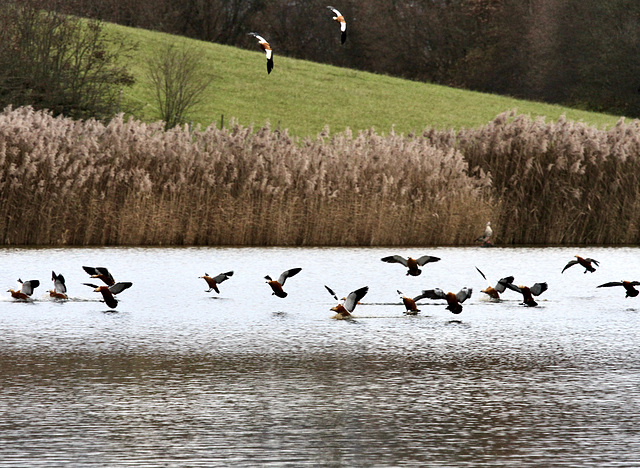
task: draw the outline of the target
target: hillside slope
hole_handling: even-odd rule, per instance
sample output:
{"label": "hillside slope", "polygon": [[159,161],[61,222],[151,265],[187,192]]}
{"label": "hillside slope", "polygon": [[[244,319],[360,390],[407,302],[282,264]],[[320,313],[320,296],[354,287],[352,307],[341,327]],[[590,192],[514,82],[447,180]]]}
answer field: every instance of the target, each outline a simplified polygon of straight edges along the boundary
{"label": "hillside slope", "polygon": [[[136,106],[134,115],[146,121],[158,120],[154,107],[153,91],[144,73],[145,58],[170,43],[182,44],[198,50],[213,79],[205,100],[189,119],[205,126],[213,123],[219,125],[222,114],[227,125],[232,117],[242,124],[262,126],[266,123],[288,129],[295,136],[316,136],[327,124],[332,132],[339,132],[348,127],[355,131],[371,128],[385,134],[393,128],[400,133],[422,130],[427,127],[450,128],[475,127],[486,123],[505,110],[517,109],[519,113],[555,119],[564,114],[570,120],[582,121],[599,127],[613,125],[619,117],[565,108],[561,106],[545,104],[462,90],[283,57],[278,55],[277,44],[273,44],[275,68],[271,74],[267,76],[264,54],[257,49],[253,51],[183,38],[150,31],[113,25],[107,26],[138,46],[128,63],[137,80],[136,86],[124,91],[123,102],[126,107]],[[339,54],[340,46],[332,45]]]}

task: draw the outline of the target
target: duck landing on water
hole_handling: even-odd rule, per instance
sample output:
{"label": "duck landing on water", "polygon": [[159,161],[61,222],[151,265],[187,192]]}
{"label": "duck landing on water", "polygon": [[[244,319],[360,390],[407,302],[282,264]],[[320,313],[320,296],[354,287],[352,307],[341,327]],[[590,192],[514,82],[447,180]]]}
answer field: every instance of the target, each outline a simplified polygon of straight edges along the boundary
{"label": "duck landing on water", "polygon": [[52,272],[52,280],[54,283],[54,289],[49,291],[50,297],[57,299],[61,299],[64,300],[68,299],[64,276],[61,274],[57,275],[53,270]]}
{"label": "duck landing on water", "polygon": [[[338,313],[330,318],[338,320],[352,318],[352,313],[359,302],[367,293],[370,287],[366,286],[349,293],[343,302],[329,309]],[[333,290],[325,285],[325,287],[336,300],[338,300],[337,295],[333,291]]]}
{"label": "duck landing on water", "polygon": [[416,301],[419,300],[420,296],[413,298],[408,297],[399,290],[397,290],[398,295],[399,294],[402,301],[406,309],[404,313],[407,315],[417,315],[420,311],[417,307]]}
{"label": "duck landing on water", "polygon": [[131,287],[133,283],[129,282],[119,282],[109,286],[98,286],[94,284],[84,283],[83,284],[90,287],[94,288],[94,292],[99,292],[102,294],[104,301],[108,307],[112,308],[116,308],[118,304],[118,300],[114,296]]}
{"label": "duck landing on water", "polygon": [[18,281],[21,289],[15,290],[11,288],[7,291],[11,293],[12,298],[25,301],[25,300],[29,300],[34,291],[40,284],[39,280],[31,280],[23,282],[20,278],[16,281]]}
{"label": "duck landing on water", "polygon": [[445,308],[455,314],[460,314],[462,311],[462,303],[472,295],[472,288],[463,287],[457,294],[450,292],[445,293],[441,288],[437,288],[430,290],[425,290],[413,300],[417,301],[422,298],[437,299],[446,299],[448,306]]}
{"label": "duck landing on water", "polygon": [[548,289],[548,286],[546,282],[541,283],[536,283],[530,287],[520,285],[518,286],[511,284],[506,284],[506,287],[517,292],[521,293],[523,296],[523,304],[533,308],[539,304],[533,299],[533,296],[538,296]]}
{"label": "duck landing on water", "polygon": [[[488,285],[485,289],[481,290],[481,292],[487,294],[490,298],[495,299],[500,299],[500,295],[504,292],[507,286],[505,285],[513,283],[514,279],[513,275],[508,277],[502,278],[497,282],[495,286]],[[480,269],[476,267],[476,269],[487,282],[489,282],[484,274]]]}

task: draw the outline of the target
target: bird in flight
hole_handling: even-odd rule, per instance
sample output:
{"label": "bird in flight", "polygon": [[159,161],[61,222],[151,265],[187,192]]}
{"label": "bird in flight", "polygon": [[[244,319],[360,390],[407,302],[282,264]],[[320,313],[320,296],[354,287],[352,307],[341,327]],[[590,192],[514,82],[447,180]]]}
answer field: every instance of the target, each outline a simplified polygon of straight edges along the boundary
{"label": "bird in flight", "polygon": [[267,61],[267,69],[269,75],[272,70],[274,65],[273,60],[273,52],[268,42],[262,37],[254,32],[249,33],[249,35],[254,37],[258,40],[258,44],[263,51],[265,52]]}
{"label": "bird in flight", "polygon": [[301,268],[295,268],[284,271],[279,277],[278,280],[274,280],[268,275],[264,277],[271,288],[272,288],[273,292],[272,294],[276,296],[282,298],[286,298],[287,294],[283,289],[286,279],[293,276],[297,274],[301,271]]}
{"label": "bird in flight", "polygon": [[423,298],[436,299],[446,299],[448,306],[445,308],[455,314],[458,314],[462,312],[462,303],[472,295],[472,288],[463,287],[457,294],[450,292],[445,293],[442,289],[438,288],[427,290],[423,290],[421,294],[415,297],[413,301],[417,301]]}
{"label": "bird in flight", "polygon": [[440,258],[428,255],[422,256],[416,259],[409,257],[406,259],[399,255],[394,255],[380,259],[384,262],[391,263],[399,263],[403,265],[408,268],[407,275],[415,276],[419,276],[421,274],[421,270],[417,268],[431,262],[436,262],[440,260]]}
{"label": "bird in flight", "polygon": [[332,6],[327,6],[328,9],[332,11],[334,15],[333,20],[339,23],[341,32],[341,44],[344,44],[346,40],[347,34],[346,29],[347,31],[347,26],[346,21],[344,17],[337,9]]}
{"label": "bird in flight", "polygon": [[621,281],[619,282],[609,282],[600,285],[596,288],[607,287],[621,286],[625,288],[626,292],[625,298],[628,297],[634,297],[638,296],[639,292],[634,286],[640,285],[640,282],[636,281]]}
{"label": "bird in flight", "polygon": [[574,265],[578,264],[584,267],[585,269],[584,273],[590,272],[594,272],[596,271],[592,264],[599,266],[599,261],[589,258],[584,258],[580,256],[576,255],[574,260],[569,261],[563,269],[561,273],[562,273],[567,269]]}
{"label": "bird in flight", "polygon": [[204,279],[210,288],[204,292],[209,292],[215,290],[219,294],[220,292],[217,286],[219,284],[226,280],[233,275],[234,271],[230,271],[225,273],[221,273],[213,278],[206,273],[205,272],[204,276],[198,277]]}
{"label": "bird in flight", "polygon": [[89,274],[91,278],[99,279],[105,283],[108,286],[115,284],[115,280],[107,268],[103,267],[93,267],[83,266],[82,268]]}
{"label": "bird in flight", "polygon": [[85,285],[94,288],[94,292],[99,292],[102,294],[104,301],[108,307],[112,308],[116,308],[118,304],[118,300],[114,296],[131,287],[133,283],[129,282],[119,282],[108,286],[104,285],[102,286],[98,286],[94,284],[86,283],[82,283]]}

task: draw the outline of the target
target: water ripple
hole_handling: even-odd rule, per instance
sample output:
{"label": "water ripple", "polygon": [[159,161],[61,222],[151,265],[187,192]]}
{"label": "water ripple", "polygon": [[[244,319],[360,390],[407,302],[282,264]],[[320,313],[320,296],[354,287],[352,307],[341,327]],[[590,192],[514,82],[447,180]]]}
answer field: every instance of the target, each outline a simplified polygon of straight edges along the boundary
{"label": "water ripple", "polygon": [[[636,431],[640,420],[639,306],[615,290],[595,290],[596,283],[619,278],[621,268],[629,268],[629,278],[640,278],[640,271],[630,261],[638,249],[600,249],[590,255],[601,260],[601,276],[560,275],[559,271],[575,249],[434,249],[429,251],[444,259],[420,279],[404,277],[400,270],[390,288],[390,266],[378,263],[387,249],[7,249],[0,252],[0,277],[36,276],[43,263],[64,273],[75,300],[62,303],[41,299],[22,305],[3,298],[0,302],[0,466],[637,466],[640,441]],[[535,310],[520,306],[515,294],[496,304],[474,295],[454,317],[438,302],[424,302],[419,316],[405,316],[394,289],[416,291],[429,287],[484,286],[473,268],[477,261],[486,273],[518,275],[523,281],[547,280],[551,287]],[[79,284],[86,279],[79,264],[107,264],[123,280],[133,279],[134,287],[123,293],[118,308],[110,311]],[[323,290],[326,277],[350,290],[366,284],[372,288],[351,321],[331,321],[332,299]],[[286,283],[291,295],[284,301],[272,297],[261,275],[301,264],[303,272]],[[202,273],[220,265],[220,270],[236,269],[236,275],[221,286],[221,297],[203,292]],[[237,258],[255,258],[254,264],[243,270]],[[607,262],[616,263],[616,278],[607,273]],[[542,265],[534,274],[522,265]],[[216,258],[194,264],[193,258]],[[158,286],[172,284],[171,292]],[[360,265],[356,276],[351,265]]]}

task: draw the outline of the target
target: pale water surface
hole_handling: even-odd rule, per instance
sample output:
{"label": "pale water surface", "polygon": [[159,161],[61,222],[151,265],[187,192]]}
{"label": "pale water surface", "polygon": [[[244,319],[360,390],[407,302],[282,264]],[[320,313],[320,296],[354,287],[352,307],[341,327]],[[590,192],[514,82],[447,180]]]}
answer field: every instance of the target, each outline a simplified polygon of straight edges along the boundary
{"label": "pale water surface", "polygon": [[[0,249],[0,416],[0,466],[513,466],[640,467],[640,298],[625,298],[623,288],[594,288],[600,283],[621,280],[640,280],[640,248],[364,248],[352,249],[316,248],[81,248],[73,249]],[[478,265],[493,281],[513,273],[518,284],[550,283],[537,308],[524,308],[515,292],[507,291],[501,304],[485,299],[480,291],[486,284],[473,267]],[[405,316],[395,289],[412,296],[429,287],[457,291],[464,285],[475,288],[461,315],[453,316],[441,301],[425,301],[418,316]],[[114,311],[99,302],[99,295],[80,283],[88,281],[81,265],[108,266],[117,280],[134,282]],[[351,322],[330,320],[334,301],[324,289],[325,283],[342,295],[364,285],[371,287]],[[426,266],[421,277],[406,277],[402,265],[382,263],[379,258],[391,254],[440,256],[442,261]],[[5,291],[19,278],[41,280],[33,303],[14,303]],[[272,297],[263,277],[301,266],[303,272],[286,282],[287,299]],[[71,300],[61,303],[46,299],[52,269],[65,275]],[[562,267],[577,253],[601,261],[598,272],[584,275],[578,265],[561,274]],[[215,274],[233,269],[236,275],[220,286],[221,294],[206,293],[202,273]]]}

